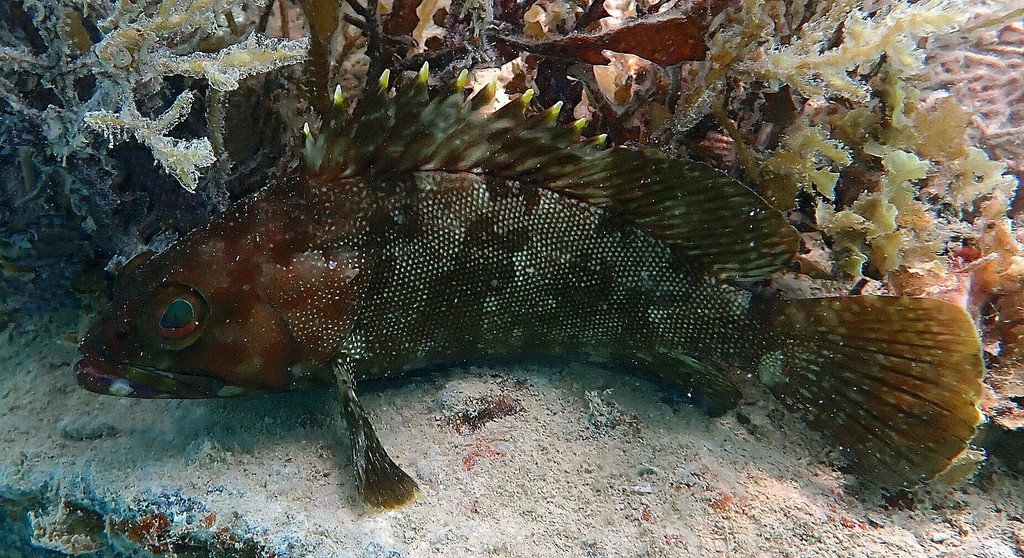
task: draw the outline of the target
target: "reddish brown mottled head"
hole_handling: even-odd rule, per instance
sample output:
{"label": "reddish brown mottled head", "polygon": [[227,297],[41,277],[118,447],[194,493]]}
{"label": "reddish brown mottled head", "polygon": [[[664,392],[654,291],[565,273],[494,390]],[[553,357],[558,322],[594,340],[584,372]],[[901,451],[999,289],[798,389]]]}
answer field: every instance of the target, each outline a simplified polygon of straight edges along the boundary
{"label": "reddish brown mottled head", "polygon": [[297,239],[278,233],[273,238],[253,232],[256,222],[274,218],[265,211],[256,216],[242,209],[208,228],[197,230],[162,254],[142,253],[125,266],[116,283],[109,314],[89,332],[80,349],[84,357],[77,367],[79,384],[93,391],[123,396],[148,397],[216,397],[254,390],[278,390],[290,387],[291,369],[300,359],[293,336],[272,303],[265,298],[268,277],[278,265],[274,261],[277,250]]}

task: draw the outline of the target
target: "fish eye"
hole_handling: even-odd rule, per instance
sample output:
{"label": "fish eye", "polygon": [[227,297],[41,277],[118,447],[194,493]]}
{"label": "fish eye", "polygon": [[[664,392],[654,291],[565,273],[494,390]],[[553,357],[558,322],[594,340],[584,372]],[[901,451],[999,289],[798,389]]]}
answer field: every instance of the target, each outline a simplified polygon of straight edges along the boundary
{"label": "fish eye", "polygon": [[176,331],[189,328],[195,326],[195,308],[186,298],[182,297],[174,300],[166,307],[164,312],[160,319],[159,324],[162,329],[170,331]]}
{"label": "fish eye", "polygon": [[156,337],[169,348],[178,349],[189,345],[196,339],[201,331],[207,312],[206,300],[194,289],[185,285],[177,284],[163,285],[155,294],[156,310]]}

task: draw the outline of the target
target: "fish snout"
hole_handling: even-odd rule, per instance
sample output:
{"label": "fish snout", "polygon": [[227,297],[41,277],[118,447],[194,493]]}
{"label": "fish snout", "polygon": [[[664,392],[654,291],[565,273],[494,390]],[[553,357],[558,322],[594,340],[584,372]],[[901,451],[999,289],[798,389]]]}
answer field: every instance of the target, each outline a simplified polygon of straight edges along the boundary
{"label": "fish snout", "polygon": [[109,360],[99,354],[89,351],[83,351],[83,358],[76,363],[74,367],[78,384],[84,389],[96,393],[121,397],[146,398],[210,398],[232,396],[245,392],[246,390],[227,385],[223,381],[209,376],[174,373],[156,369],[142,368]]}

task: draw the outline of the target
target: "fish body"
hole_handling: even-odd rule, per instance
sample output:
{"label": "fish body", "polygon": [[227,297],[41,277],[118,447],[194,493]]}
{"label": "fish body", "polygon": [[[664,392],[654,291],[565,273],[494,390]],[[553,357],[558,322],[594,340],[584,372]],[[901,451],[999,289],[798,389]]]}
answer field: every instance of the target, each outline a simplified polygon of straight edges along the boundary
{"label": "fish body", "polygon": [[364,376],[384,376],[438,362],[487,356],[584,354],[605,355],[648,353],[700,354],[712,361],[731,364],[749,363],[756,352],[746,342],[762,337],[749,309],[751,293],[716,281],[691,260],[677,257],[669,247],[604,210],[581,201],[510,181],[490,181],[471,175],[419,173],[396,195],[382,201],[360,236],[342,241],[360,257],[366,275],[358,280],[362,305],[340,346],[344,352],[363,364]]}
{"label": "fish body", "polygon": [[[192,293],[204,327],[186,353],[177,348],[181,341],[160,339],[159,333],[130,342],[123,332],[139,330],[139,320],[103,323],[83,345],[83,352],[152,369],[177,371],[182,377],[219,378],[227,390],[284,390],[334,380],[317,372],[341,351],[358,364],[355,379],[391,376],[439,362],[491,356],[585,354],[611,357],[641,354],[698,354],[708,361],[741,367],[753,365],[766,346],[765,329],[751,315],[752,292],[717,281],[697,264],[598,206],[511,181],[491,181],[472,175],[423,172],[383,189],[370,187],[361,179],[288,182],[266,189],[219,220],[123,274],[117,286],[125,315],[149,317],[151,331],[160,332],[159,319],[174,297]],[[194,391],[195,397],[216,396],[216,391]],[[157,390],[153,394],[190,395]]]}
{"label": "fish body", "polygon": [[717,415],[734,406],[739,394],[721,370],[731,367],[754,374],[817,429],[838,440],[859,468],[883,483],[912,484],[933,478],[962,458],[981,418],[977,406],[983,370],[977,333],[963,310],[937,300],[867,297],[781,301],[758,296],[748,285],[785,265],[796,249],[796,235],[782,216],[742,184],[702,164],[650,152],[600,148],[577,141],[578,134],[551,126],[552,113],[524,117],[527,99],[488,116],[479,112],[488,91],[467,100],[460,92],[430,97],[422,73],[417,82],[364,99],[351,114],[342,109],[306,140],[307,170],[267,187],[158,255],[146,254],[129,263],[118,279],[110,312],[84,338],[78,370],[79,384],[95,392],[138,397],[212,397],[334,383],[350,434],[358,483],[367,503],[385,508],[400,505],[416,494],[416,483],[387,456],[355,394],[358,380],[401,374],[430,364],[498,356],[588,355],[638,364],[641,371],[684,387]]}

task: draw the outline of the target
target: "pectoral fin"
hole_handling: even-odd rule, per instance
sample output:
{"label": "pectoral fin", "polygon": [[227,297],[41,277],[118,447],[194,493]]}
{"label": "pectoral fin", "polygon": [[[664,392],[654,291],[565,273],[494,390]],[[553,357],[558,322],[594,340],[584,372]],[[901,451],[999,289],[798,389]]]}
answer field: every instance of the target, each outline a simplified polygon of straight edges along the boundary
{"label": "pectoral fin", "polygon": [[355,383],[353,376],[351,363],[343,360],[336,360],[332,366],[336,379],[342,416],[350,436],[358,489],[365,503],[373,507],[384,509],[394,509],[410,502],[420,493],[415,481],[391,459],[377,437],[372,425],[354,391]]}

